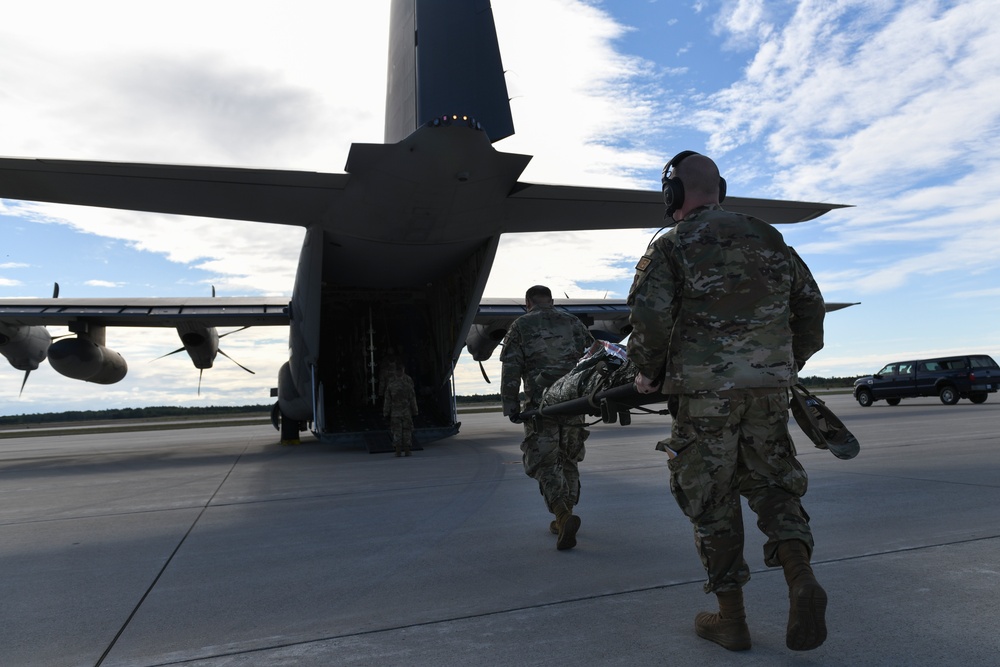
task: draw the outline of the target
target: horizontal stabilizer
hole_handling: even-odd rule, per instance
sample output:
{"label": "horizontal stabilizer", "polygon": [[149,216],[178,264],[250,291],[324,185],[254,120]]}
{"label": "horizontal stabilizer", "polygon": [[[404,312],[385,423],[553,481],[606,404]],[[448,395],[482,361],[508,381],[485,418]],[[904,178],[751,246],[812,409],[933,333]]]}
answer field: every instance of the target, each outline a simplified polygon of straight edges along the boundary
{"label": "horizontal stabilizer", "polygon": [[345,188],[350,175],[280,170],[39,159],[0,158],[0,197],[4,198],[195,216],[307,226],[318,222]]}
{"label": "horizontal stabilizer", "polygon": [[[532,184],[519,182],[507,199],[503,232],[525,232],[591,230],[614,228],[654,228],[674,225],[673,220],[664,219],[664,204],[661,191],[652,190],[633,190],[576,186]],[[738,197],[727,197],[723,206],[727,210],[753,216],[772,224],[793,223],[811,220],[843,205],[809,202],[785,201]]]}

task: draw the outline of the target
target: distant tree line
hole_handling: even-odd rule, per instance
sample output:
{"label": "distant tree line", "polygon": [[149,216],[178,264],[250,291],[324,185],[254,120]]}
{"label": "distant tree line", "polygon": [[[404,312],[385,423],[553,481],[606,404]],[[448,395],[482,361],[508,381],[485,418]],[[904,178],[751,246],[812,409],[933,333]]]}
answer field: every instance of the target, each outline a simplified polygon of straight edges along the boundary
{"label": "distant tree line", "polygon": [[246,405],[239,406],[190,407],[164,406],[133,408],[123,408],[89,411],[71,411],[56,413],[27,414],[0,417],[0,426],[11,425],[64,422],[129,420],[171,417],[190,417],[256,413],[269,414],[271,405]]}
{"label": "distant tree line", "polygon": [[499,403],[501,399],[499,394],[489,394],[485,395],[475,394],[476,395],[460,396],[456,396],[456,402],[460,404],[482,404],[480,403],[492,404]]}
{"label": "distant tree line", "polygon": [[801,384],[809,388],[823,388],[827,389],[848,388],[852,388],[856,380],[862,376],[838,377],[833,377],[827,378],[815,376],[799,377]]}
{"label": "distant tree line", "polygon": [[[800,383],[809,388],[834,389],[845,388],[849,389],[853,387],[854,381],[861,376],[839,377],[829,377],[810,376],[808,377],[799,377]],[[455,401],[459,404],[477,404],[490,403],[494,404],[499,403],[501,399],[499,394],[473,394],[475,395],[457,396]]]}
{"label": "distant tree line", "polygon": [[[177,406],[162,406],[135,408],[122,408],[88,411],[71,411],[55,413],[26,414],[10,416],[0,416],[0,426],[65,422],[106,421],[146,419],[177,417],[177,418],[258,413],[264,415],[270,414],[271,405],[245,405],[238,406],[181,407]],[[828,389],[851,388],[858,376],[825,378],[816,376],[800,377],[800,381],[805,387]],[[486,404],[500,404],[500,394],[496,394],[475,394],[456,397],[456,403],[465,405]]]}

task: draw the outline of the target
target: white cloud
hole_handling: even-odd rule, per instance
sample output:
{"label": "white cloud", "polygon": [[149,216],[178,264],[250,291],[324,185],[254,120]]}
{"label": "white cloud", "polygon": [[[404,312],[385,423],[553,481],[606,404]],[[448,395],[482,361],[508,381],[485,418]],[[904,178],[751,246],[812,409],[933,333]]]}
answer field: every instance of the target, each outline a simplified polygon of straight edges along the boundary
{"label": "white cloud", "polygon": [[596,284],[617,282],[627,288],[635,272],[634,267],[652,237],[652,232],[645,230],[607,231],[534,234],[511,234],[503,237],[487,287],[486,297],[520,296],[532,284],[546,284],[558,297],[567,294],[572,298],[623,298],[627,295],[622,291],[607,293],[607,288]]}
{"label": "white cloud", "polygon": [[342,169],[349,142],[381,139],[386,52],[377,42],[386,39],[387,3],[354,3],[347,19],[343,8],[301,0],[290,0],[278,11],[272,2],[211,3],[177,0],[165,12],[160,6],[123,0],[100,0],[86,5],[65,1],[9,7],[0,30],[0,89],[10,91],[0,111],[5,126],[20,128],[15,136],[3,136],[2,153],[16,155],[197,164],[224,164],[334,170]]}
{"label": "white cloud", "polygon": [[[527,181],[615,187],[639,187],[635,171],[661,160],[659,154],[643,146],[642,139],[654,124],[656,115],[653,101],[637,83],[654,74],[656,64],[615,52],[614,43],[627,29],[598,8],[574,0],[537,0],[530,3],[510,1],[495,4],[494,12],[511,102],[516,135],[497,143],[498,150],[535,155],[522,177]],[[553,39],[555,33],[573,38]],[[525,20],[526,11],[533,19]]]}
{"label": "white cloud", "polygon": [[[850,262],[852,269],[816,273],[834,278],[822,286],[827,290],[857,294],[887,293],[911,286],[917,277],[938,274],[945,281],[959,283],[966,275],[992,271],[1000,234],[992,208],[1000,193],[1000,91],[995,63],[1000,62],[1000,26],[993,3],[983,0],[948,3],[927,0],[902,4],[854,0],[835,3],[812,1],[799,3],[793,16],[764,35],[741,80],[707,97],[690,122],[708,135],[708,149],[738,163],[729,184],[736,188],[757,178],[768,183],[768,195],[855,204],[858,208],[833,214],[809,225],[814,232],[794,245],[808,258],[830,254],[841,267]],[[751,26],[765,10],[755,3],[740,4]],[[743,34],[728,21],[719,20],[737,38]]]}
{"label": "white cloud", "polygon": [[986,13],[987,2],[967,2],[944,12],[935,2],[915,2],[894,14],[888,5],[867,2],[803,3],[791,21],[761,45],[743,80],[712,96],[694,121],[710,135],[709,148],[724,151],[765,136],[771,157],[787,171],[778,183],[790,188],[876,188],[886,187],[885,172],[893,171],[899,179],[939,168],[943,162],[963,156],[973,137],[996,131],[997,101],[990,64],[1000,56],[1000,25]]}
{"label": "white cloud", "polygon": [[716,30],[727,34],[730,40],[738,44],[755,43],[767,37],[772,31],[774,27],[766,20],[766,3],[762,0],[733,0],[723,3],[722,10],[718,13]]}

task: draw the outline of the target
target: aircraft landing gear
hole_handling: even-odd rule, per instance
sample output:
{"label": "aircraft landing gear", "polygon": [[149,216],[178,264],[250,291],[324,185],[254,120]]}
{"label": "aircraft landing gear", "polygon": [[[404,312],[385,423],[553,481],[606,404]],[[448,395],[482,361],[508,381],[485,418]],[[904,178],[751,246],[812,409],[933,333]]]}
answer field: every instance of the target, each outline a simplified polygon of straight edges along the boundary
{"label": "aircraft landing gear", "polygon": [[301,443],[299,434],[301,429],[299,421],[290,419],[282,413],[277,402],[273,406],[271,412],[271,421],[274,428],[280,432],[281,436],[280,444],[286,446],[297,445]]}

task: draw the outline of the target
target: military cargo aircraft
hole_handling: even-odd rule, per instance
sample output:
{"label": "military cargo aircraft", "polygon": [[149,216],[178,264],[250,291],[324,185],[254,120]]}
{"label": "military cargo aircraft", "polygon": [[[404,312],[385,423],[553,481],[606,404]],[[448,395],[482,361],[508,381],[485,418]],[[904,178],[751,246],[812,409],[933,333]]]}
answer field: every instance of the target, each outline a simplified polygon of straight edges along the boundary
{"label": "military cargo aircraft", "polygon": [[[219,349],[217,326],[289,326],[290,357],[278,373],[273,414],[284,441],[295,441],[307,427],[325,442],[382,438],[386,428],[378,403],[379,373],[389,353],[404,363],[418,390],[420,411],[414,439],[419,443],[458,433],[452,372],[464,346],[479,361],[490,357],[511,320],[523,312],[520,300],[482,300],[501,233],[661,227],[664,208],[661,192],[535,184],[518,180],[531,156],[497,151],[492,144],[515,133],[492,11],[488,1],[392,0],[384,144],[352,144],[343,173],[16,158],[0,158],[0,198],[293,225],[306,228],[291,298],[250,297],[123,299],[0,299],[0,353],[26,376],[47,358],[59,373],[77,380],[107,384],[123,379],[127,362],[108,346],[108,327],[174,327],[197,368],[209,367]],[[813,219],[838,205],[729,197],[725,207],[781,224]],[[616,340],[628,332],[627,309],[623,301],[569,301],[557,304],[575,313],[603,337]],[[67,326],[71,335],[53,341],[47,326]]]}

